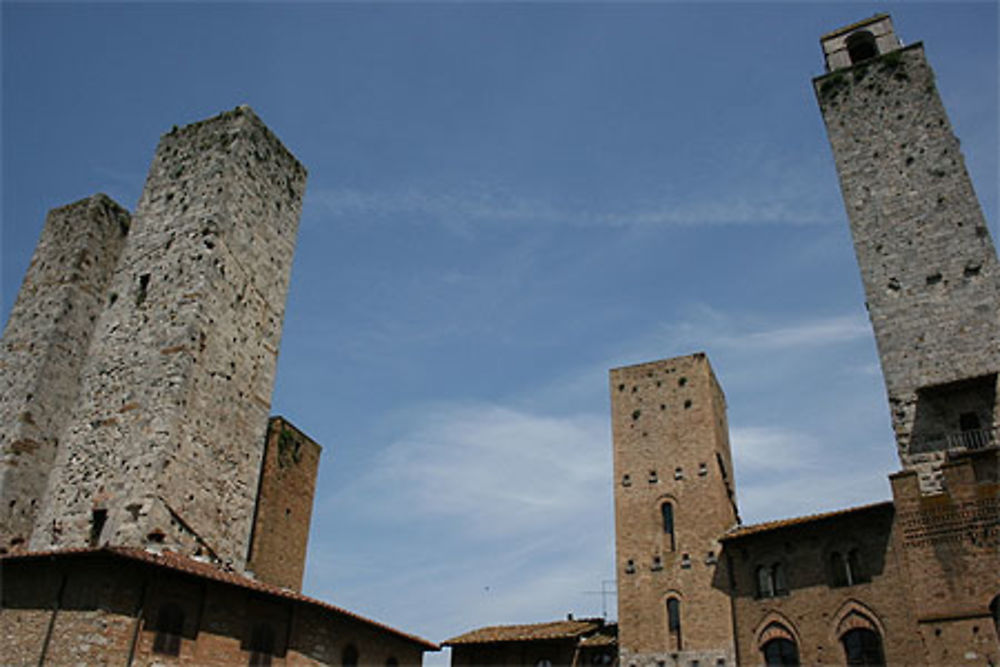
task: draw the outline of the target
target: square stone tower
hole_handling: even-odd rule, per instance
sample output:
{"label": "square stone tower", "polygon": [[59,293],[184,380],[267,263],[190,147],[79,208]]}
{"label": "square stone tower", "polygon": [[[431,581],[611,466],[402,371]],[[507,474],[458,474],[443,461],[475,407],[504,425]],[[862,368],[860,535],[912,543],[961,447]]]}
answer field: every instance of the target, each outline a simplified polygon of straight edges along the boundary
{"label": "square stone tower", "polygon": [[0,553],[26,548],[37,513],[43,504],[48,480],[65,423],[78,395],[79,377],[93,334],[95,322],[105,303],[106,291],[129,230],[130,214],[104,194],[95,196],[49,211],[40,239],[7,322],[0,348],[0,529]]}
{"label": "square stone tower", "polygon": [[978,449],[996,444],[998,421],[998,373],[1000,369],[1000,279],[996,253],[961,154],[920,43],[902,46],[887,15],[882,14],[824,35],[820,40],[828,73],[815,79],[814,86],[832,147],[880,357],[900,459],[905,469],[916,470],[925,493],[940,489],[940,468],[948,452]]}
{"label": "square stone tower", "polygon": [[627,667],[698,664],[715,666],[734,663],[734,640],[725,563],[720,558],[719,536],[738,523],[724,396],[705,355],[699,354],[615,369],[610,372],[614,460],[617,579],[620,665]]}
{"label": "square stone tower", "polygon": [[288,285],[306,176],[305,169],[247,106],[167,133],[159,143],[125,248],[109,284],[106,306],[96,322],[93,342],[81,372],[79,398],[70,412],[31,541],[32,550],[112,544],[139,547],[160,545],[188,555],[198,555],[242,569],[246,562]]}

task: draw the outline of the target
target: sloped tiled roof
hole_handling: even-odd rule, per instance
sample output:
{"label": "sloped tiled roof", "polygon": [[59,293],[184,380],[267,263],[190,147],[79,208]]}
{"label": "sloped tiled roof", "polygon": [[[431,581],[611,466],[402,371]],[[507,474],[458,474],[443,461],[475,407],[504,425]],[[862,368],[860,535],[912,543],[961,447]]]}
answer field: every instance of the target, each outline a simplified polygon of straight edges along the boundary
{"label": "sloped tiled roof", "polygon": [[442,645],[472,644],[502,642],[555,640],[562,639],[574,639],[599,629],[604,625],[603,619],[585,618],[587,619],[567,620],[532,624],[493,626],[477,629],[446,640]]}
{"label": "sloped tiled roof", "polygon": [[137,548],[106,546],[93,548],[74,548],[48,551],[12,553],[0,556],[0,561],[39,559],[51,559],[83,555],[107,555],[132,560],[218,582],[310,605],[378,628],[420,645],[426,650],[439,651],[440,646],[423,638],[404,632],[336,606],[307,596],[292,590],[276,586],[243,576],[231,570],[224,569],[211,563],[199,561],[170,551],[154,552]]}
{"label": "sloped tiled roof", "polygon": [[727,541],[774,530],[837,518],[857,513],[889,508],[893,506],[892,500],[834,511],[784,519],[743,526],[736,526],[720,537],[720,541]]}
{"label": "sloped tiled roof", "polygon": [[617,640],[618,630],[617,623],[610,623],[605,625],[594,634],[583,638],[579,642],[579,646],[587,648],[597,648],[608,647],[617,645]]}

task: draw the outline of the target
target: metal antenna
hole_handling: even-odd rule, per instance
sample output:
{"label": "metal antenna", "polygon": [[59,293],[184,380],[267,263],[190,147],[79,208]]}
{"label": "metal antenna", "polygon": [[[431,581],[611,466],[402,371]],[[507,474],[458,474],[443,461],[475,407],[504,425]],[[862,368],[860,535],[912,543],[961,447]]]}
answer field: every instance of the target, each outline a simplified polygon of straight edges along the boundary
{"label": "metal antenna", "polygon": [[608,616],[607,607],[607,600],[609,596],[614,596],[617,594],[616,585],[616,580],[601,580],[601,591],[583,591],[583,594],[601,595],[602,605],[602,616],[606,621]]}

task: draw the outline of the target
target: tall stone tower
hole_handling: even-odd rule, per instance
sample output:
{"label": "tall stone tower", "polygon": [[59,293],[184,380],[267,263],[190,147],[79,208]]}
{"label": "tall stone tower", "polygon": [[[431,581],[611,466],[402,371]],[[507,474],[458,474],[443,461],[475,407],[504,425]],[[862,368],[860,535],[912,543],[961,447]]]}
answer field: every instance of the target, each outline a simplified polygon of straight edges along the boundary
{"label": "tall stone tower", "polygon": [[242,569],[246,562],[285,303],[306,175],[305,170],[247,106],[171,132],[161,138],[123,251],[107,290],[107,303],[95,325],[94,339],[80,374],[80,395],[69,415],[31,540],[31,550],[111,544],[139,547],[161,545],[189,555],[200,555]]}
{"label": "tall stone tower", "polygon": [[0,510],[0,551],[26,548],[38,510],[42,507],[49,474],[68,415],[77,398],[79,375],[93,334],[94,324],[104,304],[105,291],[125,241],[130,222],[130,214],[105,195],[97,195],[50,211],[4,333],[0,356]]}
{"label": "tall stone tower", "polygon": [[734,640],[725,563],[719,559],[719,536],[738,523],[724,396],[705,355],[699,354],[615,369],[610,372],[615,481],[615,504],[620,664],[624,667],[701,664],[714,666],[734,663]]}
{"label": "tall stone tower", "polygon": [[984,218],[920,43],[902,46],[887,15],[882,14],[830,33],[820,38],[828,72],[813,82],[831,144],[880,356],[900,458],[904,468],[918,472],[922,490],[932,493],[940,488],[940,467],[949,451],[978,449],[997,442],[1000,353],[1000,278],[996,254]]}

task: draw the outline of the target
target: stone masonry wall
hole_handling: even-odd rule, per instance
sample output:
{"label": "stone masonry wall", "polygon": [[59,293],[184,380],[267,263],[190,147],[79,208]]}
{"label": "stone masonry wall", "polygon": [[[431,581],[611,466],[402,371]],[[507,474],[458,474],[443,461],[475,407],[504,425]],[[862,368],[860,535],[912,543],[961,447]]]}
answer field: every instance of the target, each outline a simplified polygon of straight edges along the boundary
{"label": "stone masonry wall", "polygon": [[[934,75],[926,61],[922,45],[918,43],[816,78],[814,85],[832,147],[883,370],[900,456],[904,466],[918,469],[927,490],[937,488],[943,452],[925,452],[912,437],[917,416],[918,389],[980,377],[994,386],[981,393],[991,403],[982,429],[997,429],[996,374],[1000,369],[1000,276],[996,253],[954,135],[934,83]],[[940,427],[959,431],[958,422]]]}
{"label": "stone masonry wall", "polygon": [[[719,558],[719,536],[738,522],[724,398],[704,353],[611,370],[610,376],[614,451],[616,537],[620,665],[688,664],[695,659],[702,664],[734,664],[734,642],[725,565]],[[680,605],[680,642],[668,629],[666,600],[676,596]],[[665,501],[673,505],[674,542],[665,531],[661,507]]]}
{"label": "stone masonry wall", "polygon": [[242,568],[245,564],[289,277],[306,174],[303,168],[247,106],[169,133],[159,143],[134,219],[131,234],[109,288],[109,304],[97,322],[95,340],[81,375],[81,390],[48,486],[49,503],[37,521],[30,547],[37,550],[109,543],[127,546],[163,545],[190,555],[202,555]]}
{"label": "stone masonry wall", "polygon": [[269,423],[258,494],[253,533],[247,567],[262,581],[300,592],[304,570],[316,479],[321,451],[320,446],[281,417],[272,417]]}
{"label": "stone masonry wall", "polygon": [[107,299],[106,290],[130,226],[130,214],[105,195],[96,195],[49,212],[42,234],[7,322],[0,353],[0,553],[27,545],[38,510],[41,506],[63,427],[77,397],[79,374],[92,338],[95,320]]}

